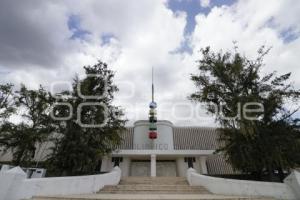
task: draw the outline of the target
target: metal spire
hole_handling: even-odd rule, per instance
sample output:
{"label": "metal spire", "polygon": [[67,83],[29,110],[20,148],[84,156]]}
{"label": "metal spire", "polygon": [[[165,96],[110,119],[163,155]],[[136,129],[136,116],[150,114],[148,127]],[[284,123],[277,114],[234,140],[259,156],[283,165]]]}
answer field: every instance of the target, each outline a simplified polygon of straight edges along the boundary
{"label": "metal spire", "polygon": [[154,102],[154,69],[152,66],[152,102]]}
{"label": "metal spire", "polygon": [[153,140],[156,139],[157,137],[157,128],[156,121],[157,123],[156,111],[157,105],[155,101],[154,103],[154,69],[152,66],[152,100],[149,105],[150,110],[149,113],[149,139],[151,139],[152,141],[152,148],[154,148],[154,144]]}

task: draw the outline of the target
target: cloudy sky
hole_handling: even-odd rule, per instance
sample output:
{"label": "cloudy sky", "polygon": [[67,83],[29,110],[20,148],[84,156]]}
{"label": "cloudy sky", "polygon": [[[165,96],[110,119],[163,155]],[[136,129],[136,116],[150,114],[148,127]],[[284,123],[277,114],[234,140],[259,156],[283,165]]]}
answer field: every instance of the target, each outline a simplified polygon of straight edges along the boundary
{"label": "cloudy sky", "polygon": [[233,46],[232,42],[237,41],[239,45],[239,50],[251,58],[255,56],[258,48],[262,45],[272,46],[272,50],[265,60],[266,65],[263,74],[275,70],[279,73],[292,72],[292,80],[296,87],[300,88],[300,68],[299,64],[300,52],[300,1],[292,0],[174,0],[167,1],[159,0],[87,0],[83,1],[75,0],[56,1],[52,0],[39,1],[35,0],[0,0],[0,77],[1,83],[11,82],[17,85],[24,83],[31,88],[35,88],[40,84],[50,89],[67,87],[75,74],[83,74],[82,66],[95,63],[99,59],[108,63],[116,73],[115,80],[121,91],[116,95],[115,104],[122,106],[125,110],[130,124],[134,121],[140,119],[146,119],[151,92],[151,68],[154,67],[155,77],[156,100],[158,104],[158,118],[172,121],[175,125],[215,126],[213,118],[207,115],[201,107],[190,103],[187,98],[195,89],[189,75],[197,71],[196,61],[200,59],[199,49],[210,45],[213,50],[230,50]]}

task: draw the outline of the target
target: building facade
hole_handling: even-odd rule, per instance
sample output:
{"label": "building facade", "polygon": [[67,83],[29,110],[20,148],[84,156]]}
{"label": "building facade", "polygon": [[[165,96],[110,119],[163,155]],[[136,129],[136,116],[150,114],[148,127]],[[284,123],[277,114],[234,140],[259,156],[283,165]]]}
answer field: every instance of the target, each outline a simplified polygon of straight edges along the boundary
{"label": "building facade", "polygon": [[[218,146],[218,129],[209,127],[182,127],[174,126],[170,121],[160,120],[156,122],[157,131],[157,135],[156,139],[149,139],[149,120],[140,120],[135,122],[132,127],[127,127],[121,134],[122,141],[120,146],[113,152],[109,155],[103,158],[101,165],[101,171],[106,172],[111,170],[116,165],[120,166],[122,172],[122,176],[185,176],[186,170],[191,166],[200,173],[212,175],[226,175],[235,173],[230,165],[227,163],[222,155],[213,154]],[[42,162],[49,155],[51,146],[53,146],[52,142],[47,142],[37,146],[36,152],[33,160]],[[0,162],[8,162],[12,160],[12,156],[10,152],[0,153]]]}
{"label": "building facade", "polygon": [[218,132],[216,128],[202,127],[175,127],[170,121],[162,120],[156,122],[157,132],[157,136],[155,139],[151,139],[149,135],[149,130],[150,122],[147,120],[141,120],[135,122],[133,127],[127,127],[125,132],[121,133],[122,138],[122,142],[116,151],[102,160],[101,171],[109,171],[116,165],[120,166],[122,172],[122,176],[185,176],[188,168],[192,167],[200,173],[205,174],[217,175],[226,174],[231,174],[235,173],[230,165],[226,163],[222,155],[215,155],[214,152],[218,145],[217,136],[218,138]]}

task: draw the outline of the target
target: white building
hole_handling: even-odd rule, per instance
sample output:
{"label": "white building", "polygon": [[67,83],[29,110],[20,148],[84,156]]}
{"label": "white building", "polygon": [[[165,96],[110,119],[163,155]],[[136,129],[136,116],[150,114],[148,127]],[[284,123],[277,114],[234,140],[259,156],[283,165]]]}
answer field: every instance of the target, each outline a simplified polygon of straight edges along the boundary
{"label": "white building", "polygon": [[121,133],[123,140],[117,151],[113,152],[112,154],[102,161],[101,171],[110,171],[116,165],[120,166],[122,172],[122,176],[185,176],[188,168],[193,167],[198,173],[215,175],[220,174],[230,174],[234,173],[230,165],[226,164],[222,156],[212,155],[218,146],[217,137],[218,132],[216,128],[192,127],[175,127],[170,121],[162,120],[157,122],[156,113],[156,109],[157,105],[154,99],[153,70],[152,73],[152,100],[149,106],[149,120],[144,120],[136,121],[133,127],[127,128],[125,132]]}
{"label": "white building", "polygon": [[[218,145],[217,136],[218,132],[216,128],[204,127],[182,127],[174,126],[170,121],[162,120],[157,122],[157,139],[149,139],[149,124],[148,120],[141,120],[135,122],[133,127],[127,127],[125,131],[121,133],[122,138],[122,142],[116,151],[102,160],[101,171],[110,171],[115,165],[119,165],[122,171],[122,176],[185,176],[188,166],[192,167],[200,173],[213,175],[230,174],[234,173],[230,165],[226,163],[222,155],[217,155],[213,154]],[[37,148],[34,158],[37,161],[43,161],[46,156],[50,153],[49,148],[52,143],[45,143]],[[0,162],[7,162],[12,160],[11,153],[0,154]]]}
{"label": "white building", "polygon": [[189,167],[192,167],[200,173],[205,174],[217,175],[224,174],[230,174],[234,173],[230,165],[226,163],[222,156],[213,154],[218,145],[217,138],[218,132],[216,128],[200,127],[176,127],[170,122],[165,120],[157,121],[157,139],[149,139],[149,122],[146,120],[141,120],[135,122],[133,127],[128,127],[124,133],[122,133],[122,143],[118,149],[109,156],[102,160],[102,164],[101,171],[110,171],[115,165],[119,165],[122,171],[122,176],[185,176],[186,172]]}

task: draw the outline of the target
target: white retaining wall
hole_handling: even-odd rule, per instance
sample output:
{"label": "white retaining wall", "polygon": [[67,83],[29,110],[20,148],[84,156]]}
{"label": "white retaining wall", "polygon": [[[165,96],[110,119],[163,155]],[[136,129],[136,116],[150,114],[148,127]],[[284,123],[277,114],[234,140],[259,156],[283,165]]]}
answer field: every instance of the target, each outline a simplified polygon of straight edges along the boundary
{"label": "white retaining wall", "polygon": [[[231,179],[219,178],[202,175],[197,173],[194,169],[191,168],[187,170],[187,178],[190,185],[195,186],[204,186],[206,189],[215,194],[226,195],[246,196],[255,197],[272,197],[276,199],[282,199],[295,200],[300,198],[295,192],[300,190],[299,185],[294,184],[295,188],[294,190],[291,186],[291,184],[283,183],[266,182],[256,181],[239,180]],[[287,179],[294,179],[294,178],[288,175]],[[300,179],[299,173],[295,175]],[[290,180],[289,183],[294,183]]]}
{"label": "white retaining wall", "polygon": [[299,200],[300,198],[300,173],[298,171],[294,170],[289,176],[284,179],[284,183],[285,183],[290,186],[298,198]]}
{"label": "white retaining wall", "polygon": [[0,173],[0,200],[14,200],[29,199],[33,196],[62,195],[79,194],[83,194],[94,193],[98,191],[106,185],[116,185],[119,183],[121,176],[121,171],[117,166],[110,172],[106,174],[84,176],[62,177],[40,178],[27,179],[25,174],[21,168],[17,167],[10,170]]}

